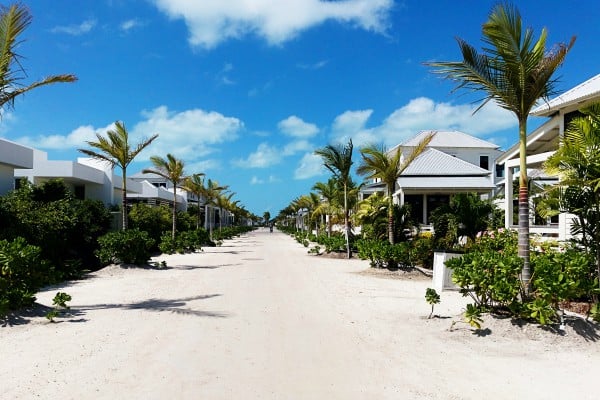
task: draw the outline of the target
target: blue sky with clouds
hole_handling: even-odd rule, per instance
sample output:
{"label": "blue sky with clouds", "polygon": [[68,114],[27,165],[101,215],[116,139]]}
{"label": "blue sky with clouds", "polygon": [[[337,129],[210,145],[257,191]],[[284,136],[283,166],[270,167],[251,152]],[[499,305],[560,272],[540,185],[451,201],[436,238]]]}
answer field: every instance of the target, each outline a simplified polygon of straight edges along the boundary
{"label": "blue sky with clouds", "polygon": [[[186,162],[186,173],[206,172],[207,176],[231,187],[244,207],[260,216],[265,210],[275,214],[294,198],[310,191],[315,182],[329,178],[313,151],[329,143],[344,142],[351,137],[357,148],[366,143],[383,143],[391,147],[423,129],[457,129],[509,148],[517,138],[516,122],[513,116],[490,104],[473,116],[479,98],[466,92],[452,93],[453,84],[432,74],[423,61],[459,59],[456,35],[481,48],[481,26],[496,1],[304,0],[233,0],[211,1],[169,0],[26,0],[34,19],[18,49],[30,81],[51,74],[74,73],[79,82],[36,89],[17,101],[14,110],[5,110],[0,126],[1,137],[47,151],[51,160],[73,160],[82,155],[75,150],[110,128],[116,119],[124,122],[134,140],[157,133],[159,137],[130,168],[132,174],[148,166],[149,156],[171,153]],[[566,42],[575,34],[577,41],[560,72],[559,90],[564,91],[598,73],[598,46],[600,7],[596,1],[531,1],[516,1],[526,24],[539,33],[544,25],[549,30],[548,43]],[[530,120],[532,128],[542,121]]]}

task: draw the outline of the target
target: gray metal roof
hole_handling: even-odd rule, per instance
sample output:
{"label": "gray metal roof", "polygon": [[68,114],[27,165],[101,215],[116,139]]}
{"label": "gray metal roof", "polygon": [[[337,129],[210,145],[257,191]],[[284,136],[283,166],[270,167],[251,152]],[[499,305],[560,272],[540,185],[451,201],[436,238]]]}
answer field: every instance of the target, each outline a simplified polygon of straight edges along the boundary
{"label": "gray metal roof", "polygon": [[430,133],[435,133],[428,147],[464,148],[486,148],[499,149],[499,146],[495,144],[456,130],[451,131],[435,130],[426,130],[418,133],[417,135],[401,144],[402,147],[414,147]]}
{"label": "gray metal roof", "polygon": [[490,171],[481,168],[477,166],[453,156],[433,148],[427,148],[424,152],[419,155],[403,172],[402,176],[486,176],[490,175]]}
{"label": "gray metal roof", "polygon": [[576,103],[583,102],[587,100],[600,97],[600,74],[598,74],[546,103],[544,103],[532,110],[530,114],[538,116],[548,116],[560,109]]}
{"label": "gray metal roof", "polygon": [[455,192],[460,191],[477,191],[486,192],[495,188],[495,186],[489,177],[479,176],[455,176],[433,177],[423,177],[412,176],[408,177],[400,177],[398,183],[402,190],[430,190],[434,191],[438,190]]}

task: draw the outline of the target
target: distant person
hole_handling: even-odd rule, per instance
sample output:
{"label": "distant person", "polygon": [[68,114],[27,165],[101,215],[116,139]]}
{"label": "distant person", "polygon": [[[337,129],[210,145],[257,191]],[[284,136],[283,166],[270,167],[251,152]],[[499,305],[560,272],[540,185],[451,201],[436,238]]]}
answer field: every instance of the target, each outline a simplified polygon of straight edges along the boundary
{"label": "distant person", "polygon": [[270,224],[270,231],[272,234],[273,230],[273,224]]}

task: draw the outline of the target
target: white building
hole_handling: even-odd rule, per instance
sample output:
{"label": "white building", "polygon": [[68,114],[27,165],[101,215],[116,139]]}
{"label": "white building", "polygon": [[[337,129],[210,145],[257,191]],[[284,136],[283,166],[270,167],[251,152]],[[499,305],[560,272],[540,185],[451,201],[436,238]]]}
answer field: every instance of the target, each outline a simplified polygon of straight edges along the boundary
{"label": "white building", "polygon": [[[432,211],[443,204],[448,204],[453,194],[464,192],[475,192],[485,197],[490,198],[495,188],[496,181],[501,179],[502,170],[496,169],[496,160],[502,153],[497,145],[458,131],[423,131],[399,145],[403,154],[408,155],[417,144],[430,133],[435,134],[425,150],[410,164],[397,181],[394,196],[396,205],[411,204],[413,216],[423,225],[430,225],[429,218]],[[379,191],[385,191],[385,186],[380,181],[366,186],[362,193],[364,199],[371,193]]]}
{"label": "white building", "polygon": [[0,138],[0,195],[3,195],[15,188],[15,182],[14,173],[15,169],[33,168],[34,156],[34,149]]}
{"label": "white building", "polygon": [[[558,149],[560,138],[571,120],[580,115],[578,110],[592,103],[600,101],[600,74],[599,74],[532,110],[531,115],[550,118],[527,136],[527,162],[528,175],[530,179],[541,175],[550,184],[559,182],[557,178],[547,177],[540,173],[543,163]],[[498,159],[498,164],[503,166],[505,181],[498,183],[503,187],[505,194],[505,227],[516,228],[513,219],[513,213],[514,203],[512,185],[504,184],[518,178],[519,160],[519,145],[517,142]],[[570,217],[562,213],[557,220],[550,220],[542,225],[535,225],[533,215],[530,216],[530,232],[563,240],[568,238],[570,234]]]}

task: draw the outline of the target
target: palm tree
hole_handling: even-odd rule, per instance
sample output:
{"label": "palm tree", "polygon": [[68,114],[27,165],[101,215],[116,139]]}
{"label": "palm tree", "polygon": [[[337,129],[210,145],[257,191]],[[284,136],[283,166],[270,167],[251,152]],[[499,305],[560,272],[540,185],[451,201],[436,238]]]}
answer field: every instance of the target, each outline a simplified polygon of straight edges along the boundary
{"label": "palm tree", "polygon": [[523,32],[521,15],[515,7],[509,4],[501,4],[493,8],[488,20],[482,27],[483,40],[486,45],[481,53],[462,39],[457,39],[464,60],[455,62],[431,62],[426,64],[434,67],[436,72],[458,83],[456,89],[463,88],[484,93],[485,100],[476,111],[492,100],[505,109],[513,113],[517,117],[519,128],[520,171],[519,190],[519,255],[523,260],[522,281],[525,295],[529,295],[531,275],[529,264],[529,203],[527,186],[526,141],[528,115],[539,99],[547,100],[554,92],[554,87],[557,81],[552,77],[565,58],[575,41],[573,36],[569,44],[561,43],[546,51],[547,30],[543,28],[539,38],[535,40],[533,30],[529,27]]}
{"label": "palm tree", "polygon": [[155,169],[142,169],[142,174],[150,173],[158,175],[170,181],[173,185],[173,199],[172,222],[172,239],[174,240],[176,235],[177,197],[177,184],[185,178],[184,169],[184,162],[181,160],[176,158],[170,153],[166,155],[166,159],[158,156],[153,156],[149,159],[155,167]]}
{"label": "palm tree", "polygon": [[181,188],[193,194],[197,197],[198,201],[197,208],[198,206],[197,213],[196,229],[198,230],[200,227],[200,220],[201,216],[200,209],[200,199],[205,193],[204,181],[203,177],[206,175],[203,173],[199,173],[186,177]]}
{"label": "palm tree", "polygon": [[434,134],[430,133],[417,144],[406,158],[403,157],[402,150],[400,146],[390,152],[383,146],[380,147],[373,145],[361,149],[362,162],[357,169],[357,174],[364,175],[369,179],[380,179],[385,183],[387,191],[388,211],[388,239],[390,244],[394,244],[394,221],[393,194],[395,190],[397,180],[408,166],[422,153],[433,138]]}
{"label": "palm tree", "polygon": [[148,139],[144,139],[132,149],[129,143],[129,135],[123,122],[115,121],[115,128],[107,131],[107,136],[103,137],[98,133],[96,133],[97,141],[87,141],[87,144],[98,151],[86,149],[77,149],[81,152],[92,158],[108,162],[114,170],[115,165],[122,169],[122,229],[126,230],[128,225],[127,212],[127,167],[139,153],[153,142],[159,135],[155,134]]}
{"label": "palm tree", "polygon": [[20,62],[21,56],[15,52],[15,48],[23,41],[19,37],[29,25],[31,22],[32,18],[27,7],[22,4],[17,3],[10,6],[0,6],[0,107],[14,107],[14,101],[16,97],[38,87],[50,84],[59,83],[75,82],[77,80],[76,76],[71,74],[55,75],[47,77],[39,81],[27,85],[23,85],[19,82],[27,76]]}
{"label": "palm tree", "polygon": [[208,179],[204,192],[204,196],[206,200],[205,207],[205,224],[208,231],[209,229],[209,236],[212,241],[213,223],[213,212],[211,212],[209,204],[214,203],[220,193],[228,189],[227,185],[223,186],[219,186],[218,182]]}
{"label": "palm tree", "polygon": [[573,118],[561,140],[558,150],[545,162],[544,167],[550,174],[558,174],[560,178],[560,188],[558,197],[561,210],[574,214],[577,219],[573,221],[572,230],[577,241],[587,249],[593,256],[596,262],[598,281],[600,285],[600,103],[595,103],[580,110],[583,116]]}
{"label": "palm tree", "polygon": [[263,214],[263,220],[265,225],[269,224],[269,223],[271,216],[270,212],[269,211],[265,211]]}
{"label": "palm tree", "polygon": [[349,185],[351,182],[351,167],[353,163],[352,159],[353,145],[351,138],[347,145],[327,145],[326,147],[316,150],[315,154],[322,157],[324,165],[333,175],[343,188],[344,194],[344,211],[345,231],[347,258],[351,258],[351,252],[349,240],[350,234],[348,196]]}
{"label": "palm tree", "polygon": [[222,228],[223,216],[223,211],[224,209],[229,210],[231,203],[232,205],[231,199],[235,194],[236,193],[232,192],[227,194],[223,193],[218,194],[215,199],[216,204],[219,209],[219,230],[223,229]]}
{"label": "palm tree", "polygon": [[318,182],[314,185],[313,185],[312,189],[317,191],[318,193],[325,201],[317,208],[319,213],[328,215],[327,228],[328,237],[332,236],[331,235],[332,227],[332,220],[335,207],[335,200],[337,196],[338,188],[337,183],[335,179],[331,178],[326,183],[322,182]]}

